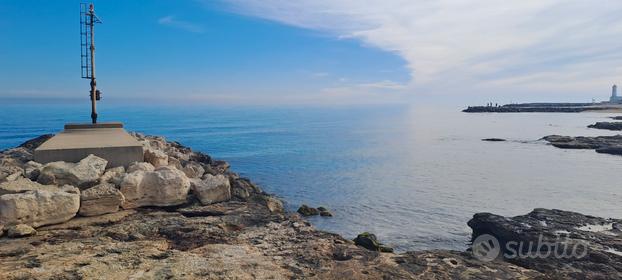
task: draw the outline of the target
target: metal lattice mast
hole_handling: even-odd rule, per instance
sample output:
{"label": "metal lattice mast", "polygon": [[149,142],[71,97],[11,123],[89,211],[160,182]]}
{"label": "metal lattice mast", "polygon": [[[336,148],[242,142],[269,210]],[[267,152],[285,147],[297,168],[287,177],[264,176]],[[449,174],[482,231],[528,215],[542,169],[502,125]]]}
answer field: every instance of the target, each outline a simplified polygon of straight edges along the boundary
{"label": "metal lattice mast", "polygon": [[97,118],[96,101],[100,99],[100,93],[96,88],[95,65],[95,52],[94,29],[95,23],[102,23],[95,14],[93,4],[81,3],[80,29],[81,35],[81,60],[82,78],[89,79],[91,88],[90,94],[91,104],[91,118],[93,124],[97,123]]}

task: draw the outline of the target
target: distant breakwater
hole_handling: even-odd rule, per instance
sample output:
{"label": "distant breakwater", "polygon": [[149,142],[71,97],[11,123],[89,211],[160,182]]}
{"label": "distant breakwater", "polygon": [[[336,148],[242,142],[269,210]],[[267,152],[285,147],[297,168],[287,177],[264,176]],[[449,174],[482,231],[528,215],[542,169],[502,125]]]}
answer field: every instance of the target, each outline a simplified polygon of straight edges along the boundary
{"label": "distant breakwater", "polygon": [[616,110],[622,109],[622,107],[614,105],[608,104],[580,103],[525,103],[521,104],[510,104],[499,106],[469,106],[461,112],[474,113],[520,113],[541,112],[556,113],[554,112],[569,113],[575,113],[589,111]]}

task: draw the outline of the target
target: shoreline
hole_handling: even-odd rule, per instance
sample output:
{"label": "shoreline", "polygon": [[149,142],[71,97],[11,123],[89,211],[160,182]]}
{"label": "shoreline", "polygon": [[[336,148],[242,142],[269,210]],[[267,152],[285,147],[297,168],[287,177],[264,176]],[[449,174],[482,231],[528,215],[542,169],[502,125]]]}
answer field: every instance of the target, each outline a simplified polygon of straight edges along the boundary
{"label": "shoreline", "polygon": [[[118,210],[99,215],[87,216],[75,213],[65,221],[36,226],[36,232],[17,238],[8,237],[14,225],[3,225],[8,230],[0,230],[0,260],[4,265],[0,272],[0,279],[38,278],[42,279],[63,278],[88,279],[102,275],[122,279],[134,277],[151,279],[168,278],[194,279],[209,278],[264,278],[371,279],[386,278],[419,279],[491,278],[506,279],[518,278],[622,276],[616,265],[622,263],[621,233],[622,221],[598,218],[566,211],[537,209],[528,214],[509,219],[488,213],[477,213],[469,223],[475,237],[484,234],[494,234],[501,242],[518,241],[532,241],[535,234],[545,234],[550,240],[556,231],[566,230],[574,240],[588,240],[596,244],[591,248],[598,257],[590,255],[584,260],[575,261],[563,259],[545,258],[546,267],[542,267],[539,260],[504,260],[482,261],[465,251],[437,250],[388,253],[368,249],[338,235],[318,230],[296,213],[285,212],[280,200],[264,192],[252,182],[229,170],[229,165],[175,142],[167,142],[161,137],[132,134],[147,146],[157,160],[167,159],[167,165],[145,173],[181,169],[186,176],[193,177],[199,169],[207,177],[226,176],[232,193],[228,200],[203,204],[199,193],[190,192],[184,200],[165,206],[150,205],[144,201],[133,201],[143,206],[122,205]],[[45,173],[44,168],[32,169],[32,151],[49,136],[43,136],[28,141],[16,148],[0,152],[0,189],[7,195],[24,195],[38,190],[7,188],[26,185],[41,180],[30,180]],[[121,184],[121,192],[130,171],[98,176],[96,185],[103,180],[114,185]],[[610,223],[612,228],[586,234],[580,228],[591,225],[605,225]],[[605,272],[588,265],[597,263],[610,267]],[[92,186],[80,186],[81,195],[85,194]],[[550,227],[541,226],[544,220]],[[67,192],[56,189],[53,193]],[[558,269],[563,264],[567,269]]]}

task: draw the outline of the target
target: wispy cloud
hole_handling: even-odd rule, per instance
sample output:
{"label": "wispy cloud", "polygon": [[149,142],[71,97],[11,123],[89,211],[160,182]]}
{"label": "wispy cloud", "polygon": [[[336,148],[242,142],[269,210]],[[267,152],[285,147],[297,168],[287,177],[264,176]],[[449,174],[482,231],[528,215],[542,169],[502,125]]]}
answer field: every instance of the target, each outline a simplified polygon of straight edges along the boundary
{"label": "wispy cloud", "polygon": [[366,44],[395,53],[405,60],[411,75],[410,88],[422,88],[436,90],[454,87],[463,91],[482,89],[493,91],[510,88],[520,92],[540,87],[553,91],[567,90],[572,82],[572,90],[585,91],[609,87],[611,83],[622,79],[622,39],[622,1],[600,0],[589,1],[577,0],[512,0],[508,1],[488,0],[383,0],[367,1],[363,4],[357,0],[306,0],[292,1],[270,0],[221,0],[228,4],[231,10],[243,14],[267,19],[298,27],[324,31],[342,38],[354,38]]}
{"label": "wispy cloud", "polygon": [[202,33],[204,32],[204,28],[200,25],[186,21],[177,19],[174,15],[169,15],[158,19],[158,23],[162,25],[173,27],[196,33]]}

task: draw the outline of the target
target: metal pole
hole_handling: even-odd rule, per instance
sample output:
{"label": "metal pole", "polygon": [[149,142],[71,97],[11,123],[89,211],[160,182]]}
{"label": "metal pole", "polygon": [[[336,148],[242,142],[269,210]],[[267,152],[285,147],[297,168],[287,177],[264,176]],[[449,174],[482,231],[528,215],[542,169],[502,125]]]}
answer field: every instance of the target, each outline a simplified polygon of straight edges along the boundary
{"label": "metal pole", "polygon": [[90,10],[89,8],[90,17],[91,45],[90,43],[91,59],[91,84],[90,82],[91,88],[91,104],[92,114],[91,112],[92,123],[95,124],[97,123],[96,99],[96,89],[95,66],[95,54],[94,31],[94,20],[95,16],[94,11],[94,5],[90,3]]}

